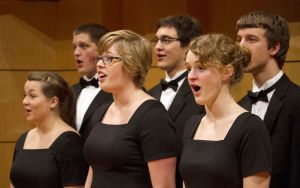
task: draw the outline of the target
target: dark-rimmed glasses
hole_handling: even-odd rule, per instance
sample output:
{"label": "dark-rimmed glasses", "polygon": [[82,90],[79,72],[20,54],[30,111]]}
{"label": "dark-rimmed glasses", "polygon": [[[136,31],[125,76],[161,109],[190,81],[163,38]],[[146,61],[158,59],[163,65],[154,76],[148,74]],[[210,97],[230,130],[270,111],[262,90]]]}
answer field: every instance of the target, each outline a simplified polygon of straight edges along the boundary
{"label": "dark-rimmed glasses", "polygon": [[113,62],[122,60],[122,59],[121,57],[113,56],[96,56],[95,58],[95,62],[97,63],[101,60],[105,66],[110,65],[113,63]]}
{"label": "dark-rimmed glasses", "polygon": [[159,38],[155,37],[155,38],[151,40],[151,42],[153,46],[157,45],[160,40],[160,43],[164,46],[165,46],[171,43],[172,42],[177,41],[181,41],[181,39],[177,38],[175,38],[171,37],[166,36]]}

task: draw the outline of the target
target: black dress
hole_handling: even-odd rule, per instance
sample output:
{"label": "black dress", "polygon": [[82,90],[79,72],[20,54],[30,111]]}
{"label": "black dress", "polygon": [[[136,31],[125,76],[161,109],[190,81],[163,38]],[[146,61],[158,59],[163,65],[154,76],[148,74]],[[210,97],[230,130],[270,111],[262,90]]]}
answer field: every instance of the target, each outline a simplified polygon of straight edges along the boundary
{"label": "black dress", "polygon": [[82,150],[83,148],[83,142],[81,137],[73,131],[68,131],[61,134],[52,144],[48,149],[22,149],[28,132],[21,135],[17,142],[15,147],[14,158],[10,174],[11,181],[15,188],[61,188],[66,186],[79,185],[84,185],[88,169],[88,167],[84,159]]}
{"label": "black dress", "polygon": [[177,151],[175,133],[173,124],[167,112],[161,103],[155,100],[147,100],[135,111],[128,124],[116,125],[111,125],[100,123],[100,122],[109,105],[103,106],[101,115],[97,117],[97,126],[94,127],[85,143],[84,150],[84,154],[88,163],[90,164],[93,170],[92,188],[135,188],[148,188],[152,187],[151,181],[147,164],[148,161],[156,160],[164,158],[173,157],[177,156]]}
{"label": "black dress", "polygon": [[206,188],[214,188],[218,187],[227,188],[243,188],[243,178],[254,174],[258,172],[271,172],[271,146],[267,132],[260,118],[248,112],[245,112],[237,117],[229,131],[223,140],[218,141],[200,140],[194,140],[193,137],[203,116],[194,116],[191,120],[187,122],[182,145],[182,157],[180,163],[180,171],[184,180],[185,184],[187,188],[197,188],[201,187]]}

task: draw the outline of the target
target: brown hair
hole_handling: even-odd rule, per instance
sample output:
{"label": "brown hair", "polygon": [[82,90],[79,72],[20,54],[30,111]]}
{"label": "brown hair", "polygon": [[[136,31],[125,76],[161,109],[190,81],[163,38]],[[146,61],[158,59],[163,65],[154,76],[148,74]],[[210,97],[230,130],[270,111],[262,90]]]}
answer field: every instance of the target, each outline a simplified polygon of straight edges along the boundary
{"label": "brown hair", "polygon": [[100,39],[98,47],[98,54],[101,54],[110,48],[113,44],[118,43],[117,48],[119,54],[122,58],[124,64],[124,68],[126,72],[130,74],[133,78],[133,82],[137,87],[141,88],[143,87],[146,75],[151,65],[152,61],[152,49],[150,44],[148,40],[141,36],[129,30],[117,30],[119,31],[110,32],[105,35]]}
{"label": "brown hair", "polygon": [[289,46],[290,33],[289,31],[287,22],[285,19],[278,15],[274,15],[266,12],[260,11],[255,11],[240,17],[236,24],[236,27],[239,31],[239,29],[250,28],[261,28],[265,30],[265,35],[267,40],[268,46],[269,49],[273,47],[278,43],[280,44],[280,48],[279,51],[274,57],[277,63],[279,68],[282,69],[283,66],[285,61],[287,50],[288,52]]}
{"label": "brown hair", "polygon": [[55,96],[58,98],[59,102],[58,104],[59,114],[63,121],[65,121],[67,124],[72,125],[74,120],[75,108],[74,96],[72,90],[66,81],[58,74],[54,72],[32,72],[32,73],[28,75],[27,80],[30,81],[38,81],[42,83],[42,91],[45,96],[49,98],[51,98]]}
{"label": "brown hair", "polygon": [[231,80],[231,84],[237,83],[241,80],[243,75],[244,69],[249,63],[251,59],[250,51],[245,48],[241,47],[237,44],[230,38],[222,34],[207,34],[196,38],[191,42],[189,47],[190,51],[199,57],[199,62],[205,66],[212,66],[223,67],[227,65],[232,65],[234,69],[234,73]]}

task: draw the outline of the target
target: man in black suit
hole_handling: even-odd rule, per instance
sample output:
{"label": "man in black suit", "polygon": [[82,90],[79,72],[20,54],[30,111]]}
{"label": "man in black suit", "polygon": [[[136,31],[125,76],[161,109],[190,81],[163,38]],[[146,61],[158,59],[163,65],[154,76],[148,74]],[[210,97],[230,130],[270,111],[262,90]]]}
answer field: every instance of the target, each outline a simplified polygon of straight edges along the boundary
{"label": "man in black suit", "polygon": [[[177,138],[179,143],[181,142],[185,122],[191,117],[196,114],[204,113],[204,107],[196,104],[194,97],[187,80],[187,73],[185,59],[186,54],[188,50],[189,44],[192,39],[202,34],[202,29],[197,20],[189,16],[170,16],[160,19],[158,23],[156,35],[152,42],[155,48],[155,52],[158,60],[157,65],[159,68],[165,71],[166,76],[165,80],[153,87],[149,92],[153,97],[161,101],[169,113],[175,124]],[[177,187],[182,187],[182,182],[177,173]],[[180,160],[178,156],[178,161]]]}
{"label": "man in black suit", "polygon": [[252,54],[251,63],[247,66],[245,71],[251,73],[254,77],[252,90],[246,96],[241,99],[240,103],[243,107],[262,118],[269,132],[272,144],[272,161],[271,188],[300,188],[300,87],[295,84],[283,73],[282,68],[284,64],[289,45],[289,40],[290,36],[287,23],[282,17],[264,12],[252,12],[239,18],[237,22],[237,40],[241,46],[248,48]]}
{"label": "man in black suit", "polygon": [[74,51],[74,55],[78,72],[81,74],[80,82],[72,86],[75,94],[76,100],[76,115],[74,128],[76,128],[85,140],[92,128],[92,126],[89,122],[94,112],[100,105],[108,103],[112,101],[112,95],[102,91],[98,84],[98,77],[96,67],[96,63],[95,58],[97,54],[97,45],[99,40],[108,30],[104,26],[96,24],[86,24],[78,27],[74,30],[73,35],[73,41],[72,43]]}

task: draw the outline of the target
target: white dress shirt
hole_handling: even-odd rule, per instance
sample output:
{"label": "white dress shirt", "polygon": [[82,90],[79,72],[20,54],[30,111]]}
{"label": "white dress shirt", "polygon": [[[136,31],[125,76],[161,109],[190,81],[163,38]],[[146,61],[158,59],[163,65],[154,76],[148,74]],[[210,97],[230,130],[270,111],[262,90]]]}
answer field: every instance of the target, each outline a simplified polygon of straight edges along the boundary
{"label": "white dress shirt", "polygon": [[[257,115],[263,120],[265,116],[269,103],[273,95],[275,91],[275,89],[271,91],[267,94],[268,100],[269,102],[259,101],[258,101],[254,104],[252,104],[252,106],[251,113]],[[264,83],[260,88],[256,85],[254,81],[253,80],[253,84],[252,91],[254,92],[258,92],[262,90],[265,90],[272,86],[274,84],[282,77],[283,73],[281,70],[280,72],[275,75],[275,76]]]}
{"label": "white dress shirt", "polygon": [[[89,85],[82,89],[82,90],[79,96],[78,97],[76,105],[76,126],[77,130],[80,130],[83,119],[86,112],[88,108],[92,102],[95,97],[99,92],[101,90],[100,87],[97,88],[93,86]],[[94,78],[98,79],[98,75],[96,74],[94,77],[90,78],[90,79],[85,76],[82,78],[88,81],[92,80]]]}
{"label": "white dress shirt", "polygon": [[[160,100],[165,107],[168,111],[178,91],[186,78],[184,78],[178,82],[178,87],[176,91],[175,92],[172,88],[168,88],[164,90],[163,90],[161,95]],[[168,82],[177,78],[187,70],[183,70],[176,73],[173,78],[170,78],[166,73],[166,77],[165,80]]]}

